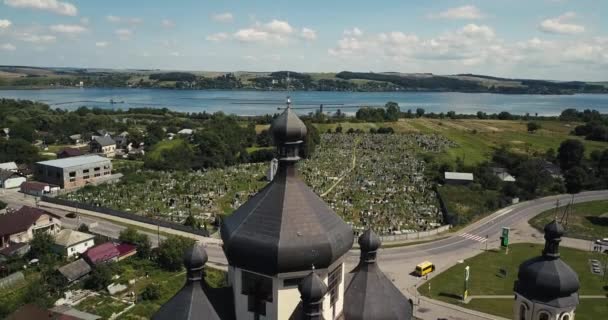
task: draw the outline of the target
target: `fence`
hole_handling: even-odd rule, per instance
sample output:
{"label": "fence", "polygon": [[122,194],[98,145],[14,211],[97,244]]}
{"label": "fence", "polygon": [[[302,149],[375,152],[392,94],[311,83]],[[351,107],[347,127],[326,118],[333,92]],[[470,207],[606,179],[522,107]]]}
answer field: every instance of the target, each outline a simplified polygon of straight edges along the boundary
{"label": "fence", "polygon": [[59,205],[67,206],[85,210],[93,211],[99,213],[136,221],[149,224],[156,225],[162,227],[206,237],[209,237],[209,231],[197,229],[187,226],[184,225],[147,217],[131,213],[116,210],[108,208],[95,206],[68,200],[55,198],[46,196],[42,196],[41,201],[47,202]]}
{"label": "fence", "polygon": [[445,225],[438,228],[426,231],[417,232],[413,233],[407,233],[399,235],[391,235],[379,236],[383,242],[390,242],[410,240],[423,239],[427,237],[433,236],[446,231],[450,229],[452,225]]}

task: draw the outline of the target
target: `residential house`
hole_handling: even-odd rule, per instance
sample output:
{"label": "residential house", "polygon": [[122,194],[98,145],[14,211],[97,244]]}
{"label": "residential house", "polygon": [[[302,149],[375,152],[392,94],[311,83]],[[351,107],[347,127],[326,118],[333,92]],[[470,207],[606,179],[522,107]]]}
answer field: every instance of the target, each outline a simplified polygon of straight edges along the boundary
{"label": "residential house", "polygon": [[514,182],[517,180],[511,175],[510,175],[506,169],[507,168],[494,167],[492,168],[491,168],[494,175],[504,182]]}
{"label": "residential house", "polygon": [[60,188],[59,186],[49,185],[51,184],[35,181],[26,181],[20,185],[20,190],[22,193],[34,196],[42,196],[46,194],[59,192]]}
{"label": "residential house", "polygon": [[18,171],[18,167],[16,163],[14,162],[6,162],[4,163],[0,163],[0,169],[5,170],[16,172]]}
{"label": "residential house", "polygon": [[0,249],[0,261],[6,260],[12,257],[19,257],[23,256],[27,253],[28,253],[31,247],[28,243],[15,243]]}
{"label": "residential house", "polygon": [[105,263],[110,262],[117,262],[120,255],[120,253],[113,242],[107,242],[93,247],[84,253],[84,259],[92,265],[96,265]]}
{"label": "residential house", "polygon": [[83,141],[82,135],[80,134],[74,134],[69,136],[70,141],[74,144],[81,144]]}
{"label": "residential house", "polygon": [[95,237],[94,235],[69,229],[64,229],[56,234],[54,240],[55,240],[54,249],[58,252],[65,255],[69,258],[76,255],[79,255],[85,252],[90,248],[94,246],[94,241]]}
{"label": "residential house", "polygon": [[125,131],[113,137],[113,138],[116,143],[116,147],[119,148],[124,148],[127,146],[128,142],[128,136],[129,136],[128,132]]}
{"label": "residential house", "polygon": [[26,178],[20,174],[16,172],[0,169],[0,189],[9,189],[18,188],[22,183],[26,181]]}
{"label": "residential house", "polygon": [[108,262],[114,262],[123,260],[136,254],[137,253],[136,246],[125,243],[121,243],[107,242],[89,249],[89,250],[84,253],[84,258],[92,265],[96,265]]}
{"label": "residential house", "polygon": [[560,167],[548,161],[545,161],[542,166],[542,171],[548,173],[552,177],[556,179],[563,179],[562,171]]}
{"label": "residential house", "polygon": [[83,155],[82,151],[80,149],[74,148],[65,148],[63,149],[57,153],[57,158],[61,159],[64,158],[75,157]]}
{"label": "residential house", "polygon": [[89,274],[92,270],[91,266],[83,259],[79,259],[60,267],[56,270],[70,283],[76,281]]}
{"label": "residential house", "polygon": [[102,154],[110,158],[115,156],[116,148],[116,142],[109,136],[94,136],[89,145],[90,145],[90,153],[97,153]]}
{"label": "residential house", "polygon": [[36,180],[59,186],[65,189],[69,189],[82,187],[89,183],[95,183],[108,178],[111,176],[112,165],[110,159],[96,155],[85,155],[83,156],[44,161],[36,163],[36,170],[35,172]]}
{"label": "residential house", "polygon": [[18,243],[29,243],[33,238],[35,233],[44,232],[54,235],[60,230],[61,226],[60,217],[44,210],[26,206],[24,206],[18,210],[4,215],[0,215],[0,247],[7,247],[11,244]]}
{"label": "residential house", "polygon": [[444,179],[446,184],[456,185],[460,185],[472,183],[474,181],[474,177],[473,173],[455,172],[445,172],[444,175]]}

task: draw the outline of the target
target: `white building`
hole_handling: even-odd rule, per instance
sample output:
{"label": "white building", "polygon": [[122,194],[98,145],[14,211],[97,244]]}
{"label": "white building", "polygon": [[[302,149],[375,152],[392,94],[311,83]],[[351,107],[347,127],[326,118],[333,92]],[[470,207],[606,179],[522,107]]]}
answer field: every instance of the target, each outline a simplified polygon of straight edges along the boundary
{"label": "white building", "polygon": [[474,179],[473,173],[455,172],[445,172],[444,175],[444,179],[446,184],[466,184],[471,183],[475,180]]}
{"label": "white building", "polygon": [[21,184],[25,182],[26,178],[16,172],[0,169],[0,188],[4,189],[8,189],[19,188]]}
{"label": "white building", "polygon": [[94,240],[95,236],[87,233],[80,232],[75,230],[68,229],[64,229],[55,235],[55,242],[54,247],[57,252],[64,254],[69,258],[76,255],[79,255],[85,252],[90,248],[94,246]]}
{"label": "white building", "polygon": [[18,171],[18,167],[16,163],[14,162],[6,162],[4,163],[0,163],[0,169],[10,171],[16,172]]}

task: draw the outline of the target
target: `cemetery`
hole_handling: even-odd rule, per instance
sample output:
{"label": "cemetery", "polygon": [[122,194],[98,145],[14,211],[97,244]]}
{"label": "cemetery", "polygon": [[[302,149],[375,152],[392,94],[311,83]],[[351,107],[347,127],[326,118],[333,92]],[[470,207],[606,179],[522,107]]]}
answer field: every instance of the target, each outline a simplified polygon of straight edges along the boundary
{"label": "cemetery", "polygon": [[[439,153],[455,145],[449,140],[437,134],[375,134],[362,133],[358,134],[322,134],[320,144],[313,158],[300,162],[300,173],[305,181],[340,215],[358,231],[373,224],[380,234],[400,234],[435,228],[442,224],[442,218],[433,183],[424,177],[426,165],[420,153]],[[221,169],[212,169],[204,171],[156,171],[133,167],[132,171],[124,170],[125,176],[122,182],[112,185],[88,186],[74,193],[64,194],[62,198],[94,205],[182,223],[191,215],[204,226],[210,228],[223,214],[229,214],[265,185],[269,163],[259,164],[241,164]]]}

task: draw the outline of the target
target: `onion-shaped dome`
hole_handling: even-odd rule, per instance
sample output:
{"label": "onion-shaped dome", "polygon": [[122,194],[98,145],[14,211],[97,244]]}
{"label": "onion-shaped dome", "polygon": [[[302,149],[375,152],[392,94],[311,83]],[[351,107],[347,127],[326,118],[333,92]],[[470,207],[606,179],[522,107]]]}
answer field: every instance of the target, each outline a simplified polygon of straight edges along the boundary
{"label": "onion-shaped dome", "polygon": [[307,130],[306,126],[289,105],[284,112],[275,119],[273,121],[271,127],[271,133],[274,139],[275,144],[277,145],[302,141],[307,134]]}
{"label": "onion-shaped dome", "polygon": [[317,302],[321,300],[327,293],[328,289],[326,285],[315,272],[312,272],[302,280],[298,286],[298,289],[304,302]]}
{"label": "onion-shaped dome", "polygon": [[515,284],[515,292],[528,299],[534,301],[560,308],[567,307],[575,307],[578,303],[578,291],[580,287],[580,283],[577,273],[560,258],[559,251],[559,243],[564,232],[564,228],[555,220],[546,225],[544,229],[546,242],[545,247],[541,256],[533,258],[522,263],[519,268],[518,279]]}
{"label": "onion-shaped dome", "polygon": [[361,259],[359,264],[352,272],[352,279],[345,291],[343,312],[345,320],[409,320],[413,318],[413,308],[411,300],[404,296],[401,292],[385,275],[376,263],[376,253],[381,245],[381,240],[371,229],[367,229],[359,238],[359,243],[361,250]]}

